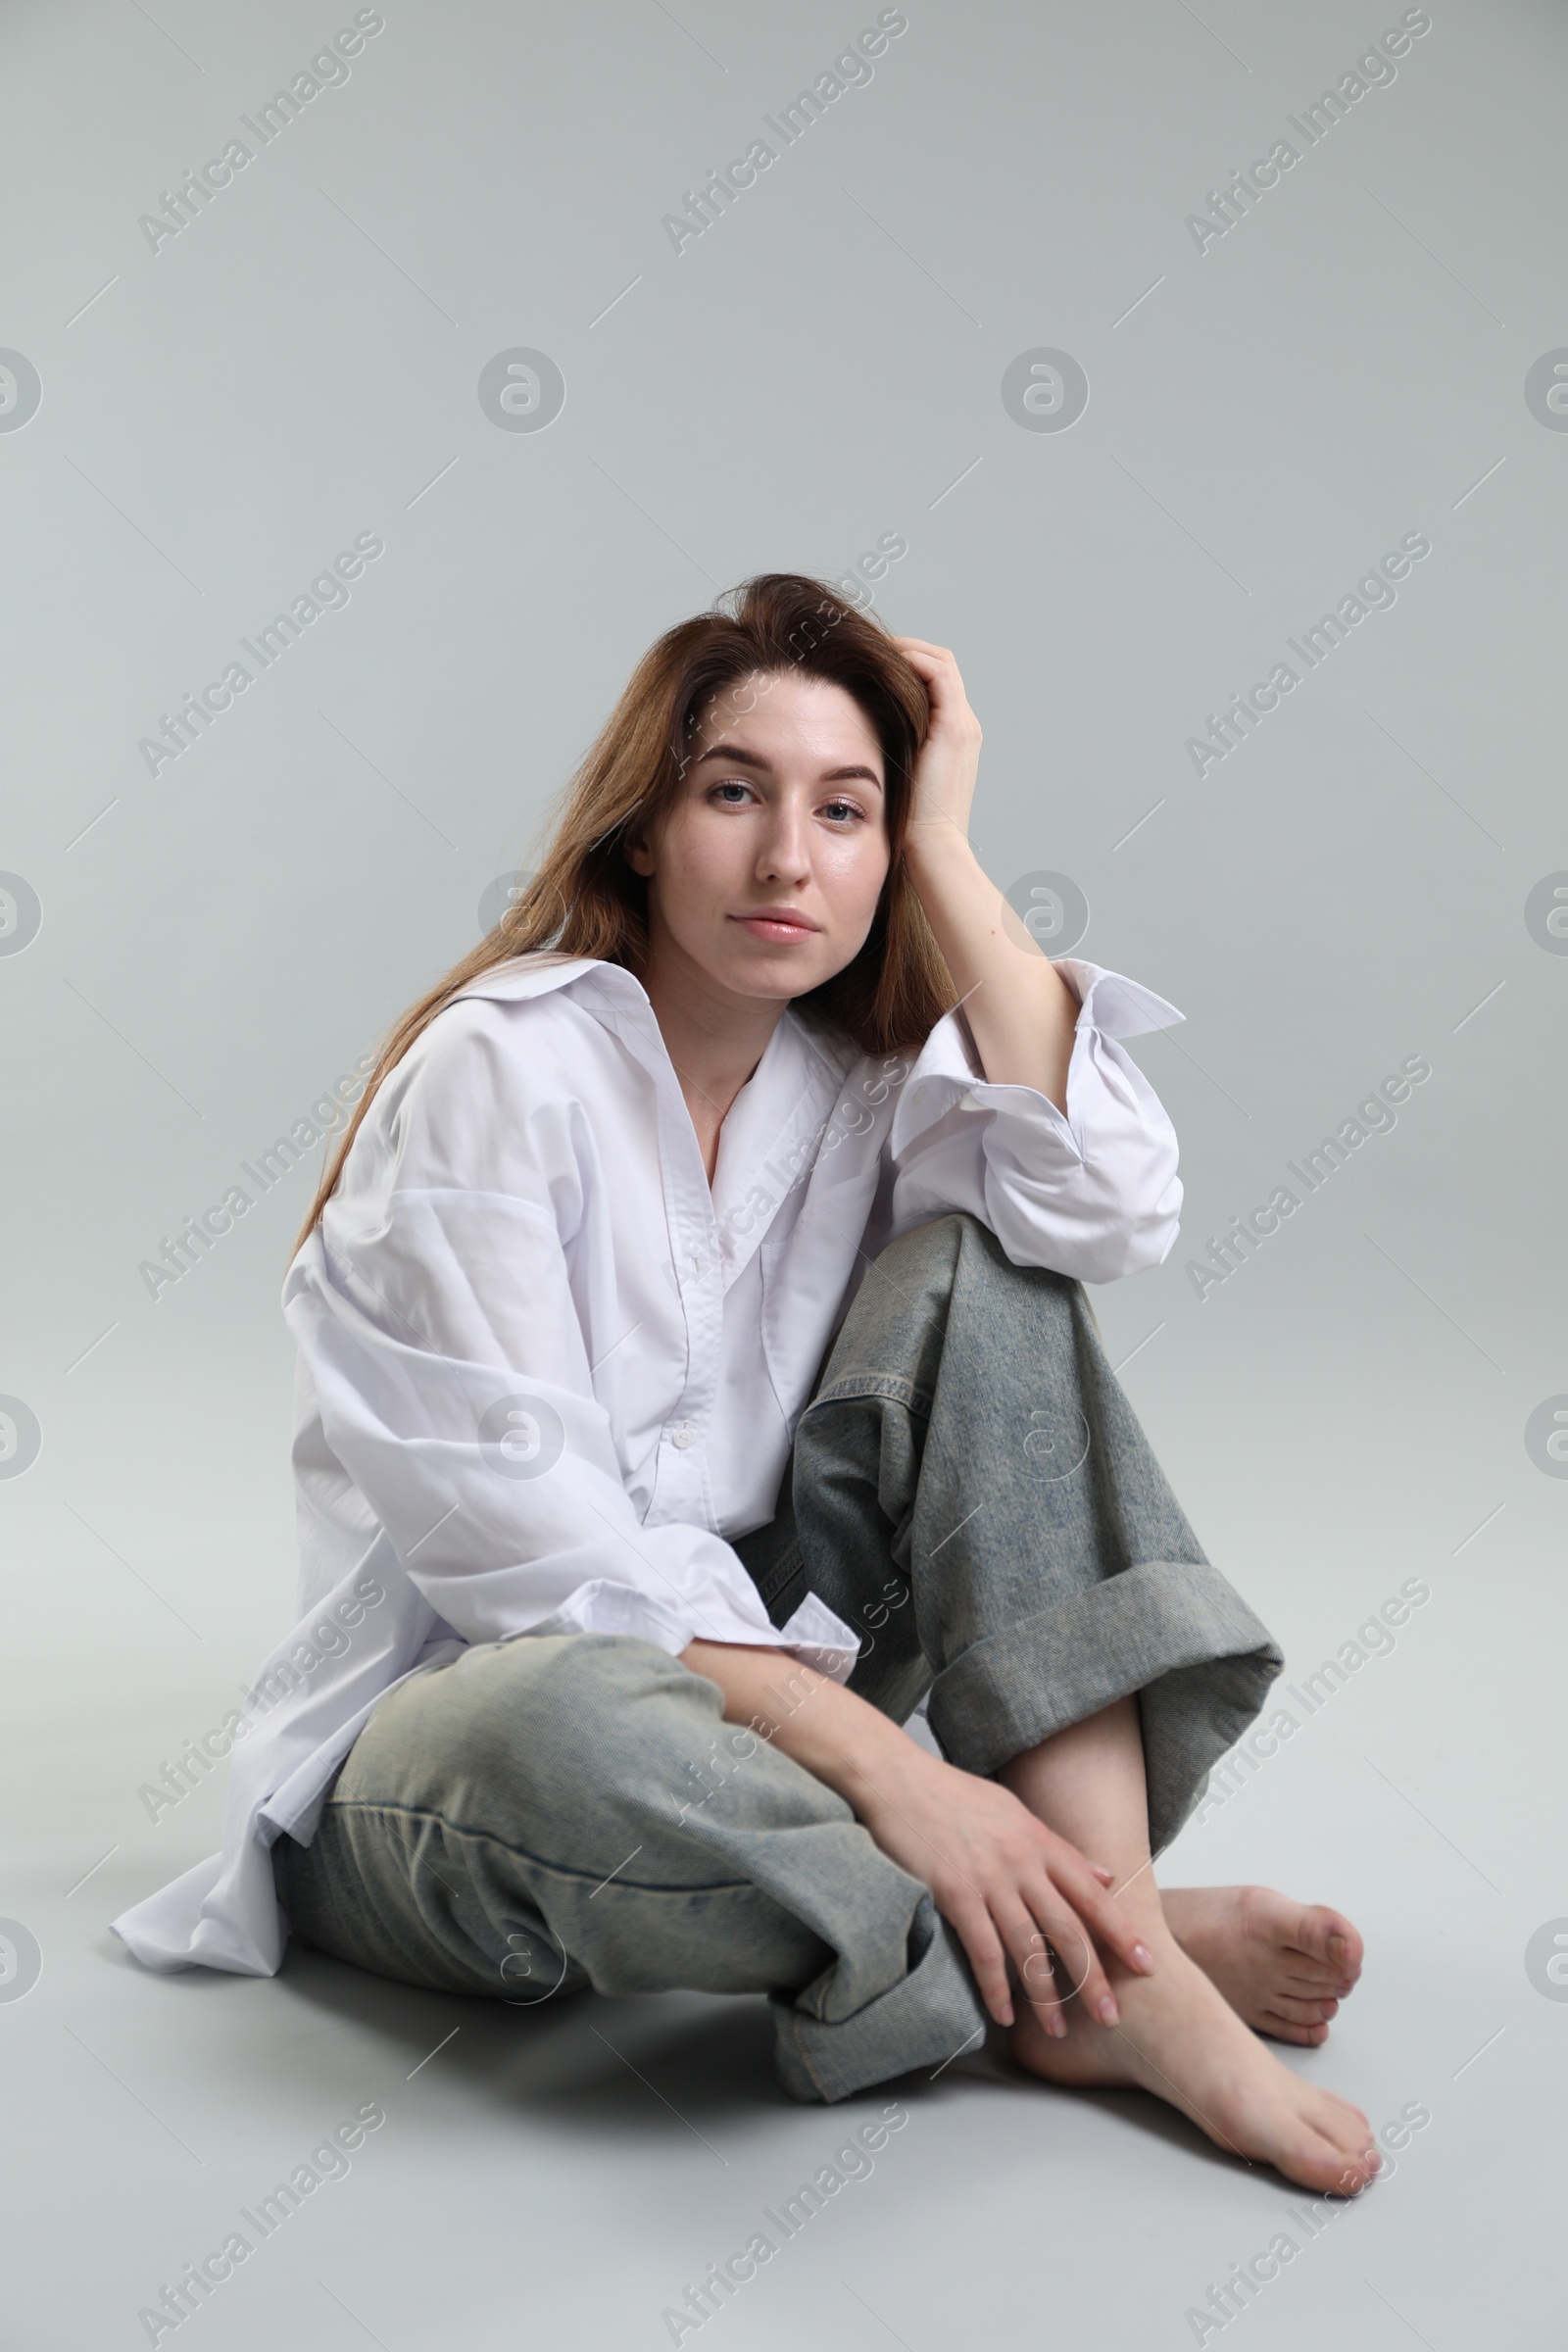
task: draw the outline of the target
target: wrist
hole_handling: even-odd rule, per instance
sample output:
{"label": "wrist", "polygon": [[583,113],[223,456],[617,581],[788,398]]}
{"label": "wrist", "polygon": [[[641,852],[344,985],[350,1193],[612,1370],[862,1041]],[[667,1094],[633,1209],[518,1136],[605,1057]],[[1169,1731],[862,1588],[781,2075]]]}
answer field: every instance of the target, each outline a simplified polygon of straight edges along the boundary
{"label": "wrist", "polygon": [[815,1694],[819,1703],[804,1708],[776,1733],[773,1743],[842,1796],[859,1819],[868,1824],[872,1814],[896,1799],[910,1761],[921,1767],[935,1762],[891,1720],[870,1702],[843,1687],[829,1683]]}
{"label": "wrist", "polygon": [[906,828],[902,852],[914,879],[920,874],[978,868],[978,862],[964,826],[951,817],[912,821]]}
{"label": "wrist", "polygon": [[882,1823],[900,1822],[922,1788],[931,1788],[951,1776],[953,1768],[921,1747],[888,1718],[880,1719],[889,1738],[878,1738],[858,1751],[846,1751],[841,1790],[860,1821],[877,1837]]}

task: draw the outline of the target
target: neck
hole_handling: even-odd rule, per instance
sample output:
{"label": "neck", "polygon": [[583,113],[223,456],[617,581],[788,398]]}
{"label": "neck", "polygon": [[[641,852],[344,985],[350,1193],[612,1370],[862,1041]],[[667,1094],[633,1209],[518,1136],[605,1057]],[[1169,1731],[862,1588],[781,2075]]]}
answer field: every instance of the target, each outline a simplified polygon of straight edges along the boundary
{"label": "neck", "polygon": [[758,1064],[787,1006],[787,1000],[741,996],[717,986],[666,938],[654,943],[646,968],[639,973],[699,1133],[711,1176],[719,1124]]}

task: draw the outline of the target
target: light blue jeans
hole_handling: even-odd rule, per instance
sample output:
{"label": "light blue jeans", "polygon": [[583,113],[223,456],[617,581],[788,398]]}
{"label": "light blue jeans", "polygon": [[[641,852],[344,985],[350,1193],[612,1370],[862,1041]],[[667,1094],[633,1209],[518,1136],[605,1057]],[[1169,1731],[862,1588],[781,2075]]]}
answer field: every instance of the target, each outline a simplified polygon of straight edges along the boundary
{"label": "light blue jeans", "polygon": [[[719,1689],[641,1639],[582,1634],[483,1643],[408,1680],[375,1711],[340,1769],[309,1847],[278,1838],[275,1882],[294,1934],[338,1957],[406,1983],[533,2005],[591,1987],[613,1995],[681,1987],[769,1995],[782,2083],[798,2099],[830,2102],[958,2051],[986,2018],[961,1943],[922,1885],[882,1852],[842,1797],[749,1729],[724,1723]],[[901,1724],[928,1692],[928,1723],[949,1760],[980,1775],[1125,1694],[1139,1695],[1152,1846],[1165,1845],[1200,1797],[1209,1768],[1256,1715],[1283,1657],[1266,1630],[1204,1556],[1106,1362],[1083,1287],[1062,1275],[1013,1266],[977,1220],[951,1214],[891,1245],[866,1275],[800,1424],[774,1520],[736,1545],[777,1625],[811,1589],[863,1637],[851,1687]]]}

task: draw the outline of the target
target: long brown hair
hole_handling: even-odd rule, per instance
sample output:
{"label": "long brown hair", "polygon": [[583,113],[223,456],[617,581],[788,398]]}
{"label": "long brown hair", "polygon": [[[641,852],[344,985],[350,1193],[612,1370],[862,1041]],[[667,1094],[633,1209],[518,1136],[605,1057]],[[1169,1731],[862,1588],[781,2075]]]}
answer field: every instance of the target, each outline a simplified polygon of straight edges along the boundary
{"label": "long brown hair", "polygon": [[795,1003],[849,1036],[863,1052],[884,1054],[920,1045],[953,999],[952,981],[905,865],[903,846],[913,791],[913,767],[930,723],[928,691],[882,622],[820,580],[788,572],[756,576],[661,637],[640,661],[604,728],[565,789],[539,868],[490,933],[405,1012],[386,1035],[347,1130],[324,1171],[291,1256],[309,1237],[334,1189],[359,1126],[382,1080],[462,986],[516,957],[599,958],[640,973],[648,946],[647,885],[622,855],[627,831],[656,824],[676,799],[695,751],[697,723],[716,696],[749,676],[800,672],[840,685],[858,702],[878,735],[884,760],[890,866],[867,938],[847,967]]}

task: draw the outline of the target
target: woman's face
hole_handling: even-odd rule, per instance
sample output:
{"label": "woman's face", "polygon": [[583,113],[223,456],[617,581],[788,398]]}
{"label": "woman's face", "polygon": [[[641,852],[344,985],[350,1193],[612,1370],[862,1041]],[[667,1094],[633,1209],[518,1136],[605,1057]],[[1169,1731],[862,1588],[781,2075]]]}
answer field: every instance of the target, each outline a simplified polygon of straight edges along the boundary
{"label": "woman's face", "polygon": [[889,863],[883,757],[874,727],[855,698],[838,685],[797,673],[768,673],[729,686],[700,713],[680,797],[658,829],[628,840],[627,858],[649,881],[650,951],[654,963],[683,960],[713,987],[742,997],[786,1000],[807,994],[850,964],[868,935]]}

